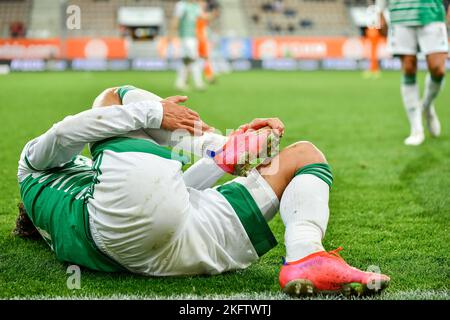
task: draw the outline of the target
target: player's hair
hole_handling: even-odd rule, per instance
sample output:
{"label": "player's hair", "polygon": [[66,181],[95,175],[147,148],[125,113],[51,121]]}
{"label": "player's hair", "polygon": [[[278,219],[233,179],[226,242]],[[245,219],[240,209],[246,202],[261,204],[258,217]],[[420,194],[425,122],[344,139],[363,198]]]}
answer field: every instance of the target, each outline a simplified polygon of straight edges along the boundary
{"label": "player's hair", "polygon": [[24,238],[35,240],[36,240],[42,237],[41,236],[29,217],[24,207],[23,203],[18,203],[19,214],[16,221],[16,226],[14,230],[13,231],[14,235]]}
{"label": "player's hair", "polygon": [[217,0],[208,0],[207,3],[207,11],[213,11],[217,9],[220,9],[220,6]]}
{"label": "player's hair", "polygon": [[445,8],[446,11],[450,10],[450,0],[443,0],[443,4]]}

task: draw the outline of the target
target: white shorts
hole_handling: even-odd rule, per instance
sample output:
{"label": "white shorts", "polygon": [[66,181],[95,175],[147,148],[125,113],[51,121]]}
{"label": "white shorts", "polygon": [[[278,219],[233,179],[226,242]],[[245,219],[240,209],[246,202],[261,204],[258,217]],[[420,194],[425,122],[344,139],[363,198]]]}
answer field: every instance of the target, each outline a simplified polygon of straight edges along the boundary
{"label": "white shorts", "polygon": [[159,154],[161,147],[155,144],[149,145],[145,140],[117,138],[93,148],[94,166],[99,172],[93,195],[88,204],[92,237],[100,250],[130,271],[146,275],[159,276],[209,274],[216,274],[227,271],[246,268],[260,256],[277,244],[263,216],[273,216],[278,210],[278,199],[269,185],[255,169],[247,178],[238,178],[231,182],[213,189],[199,190],[187,187],[184,182],[180,162]]}
{"label": "white shorts", "polygon": [[181,54],[182,58],[188,58],[192,60],[196,60],[199,58],[198,45],[198,40],[195,38],[182,38],[180,39],[181,43]]}
{"label": "white shorts", "polygon": [[390,27],[388,38],[388,47],[392,54],[397,56],[400,55],[415,55],[420,52],[424,53],[426,55],[434,53],[444,53],[448,52],[449,47],[446,24],[442,22],[435,22],[422,26],[416,26],[394,25]]}

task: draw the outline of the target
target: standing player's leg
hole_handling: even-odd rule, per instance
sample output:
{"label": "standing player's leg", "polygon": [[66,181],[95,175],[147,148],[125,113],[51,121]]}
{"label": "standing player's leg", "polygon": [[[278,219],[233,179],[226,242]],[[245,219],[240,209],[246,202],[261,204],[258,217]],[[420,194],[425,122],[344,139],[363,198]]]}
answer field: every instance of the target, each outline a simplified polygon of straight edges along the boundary
{"label": "standing player's leg", "polygon": [[199,44],[199,56],[203,64],[203,72],[206,80],[210,84],[214,82],[214,74],[211,63],[209,55],[208,40],[206,39],[200,39],[198,40]]}
{"label": "standing player's leg", "polygon": [[424,139],[422,120],[422,109],[420,105],[420,98],[419,87],[416,80],[417,68],[417,57],[414,55],[403,55],[401,57],[403,77],[402,76],[401,93],[403,102],[410,125],[410,136],[404,140],[406,145],[420,145]]}
{"label": "standing player's leg", "polygon": [[434,102],[444,84],[445,66],[448,53],[448,44],[447,29],[445,23],[439,22],[435,22],[422,27],[419,31],[419,42],[422,50],[426,55],[429,72],[426,77],[424,93],[422,103],[423,111],[425,112],[428,128],[431,134],[436,137],[440,135],[440,124],[435,109]]}
{"label": "standing player's leg", "polygon": [[393,25],[389,30],[388,41],[392,54],[401,58],[402,69],[401,94],[403,103],[410,125],[410,136],[403,141],[407,145],[418,145],[422,143],[424,139],[419,89],[416,79],[417,67],[417,57],[418,45],[417,32],[416,28],[400,25]]}
{"label": "standing player's leg", "polygon": [[202,71],[203,63],[199,57],[198,46],[198,40],[195,38],[189,38],[185,40],[186,42],[186,48],[188,51],[189,57],[191,60],[190,69],[196,89],[201,90],[205,88],[202,75]]}
{"label": "standing player's leg", "polygon": [[188,79],[189,67],[189,61],[185,58],[183,58],[181,62],[179,64],[177,70],[177,75],[175,84],[175,88],[178,90],[182,91],[186,91],[188,87],[187,83]]}
{"label": "standing player's leg", "polygon": [[429,72],[426,77],[424,93],[422,103],[422,107],[426,117],[427,122],[427,126],[432,136],[436,137],[440,136],[441,130],[440,122],[435,109],[434,102],[444,84],[445,69],[445,65],[447,57],[447,53],[435,53],[427,56],[427,61]]}

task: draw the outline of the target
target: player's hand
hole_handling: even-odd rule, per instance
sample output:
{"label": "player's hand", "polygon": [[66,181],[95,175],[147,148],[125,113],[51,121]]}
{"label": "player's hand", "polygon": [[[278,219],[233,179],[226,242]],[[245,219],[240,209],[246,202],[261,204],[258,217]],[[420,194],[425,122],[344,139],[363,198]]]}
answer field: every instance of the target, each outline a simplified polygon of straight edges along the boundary
{"label": "player's hand", "polygon": [[188,98],[187,96],[171,96],[164,99],[164,100],[172,102],[177,104],[185,102],[189,99]]}
{"label": "player's hand", "polygon": [[253,120],[250,123],[242,125],[242,126],[238,128],[244,130],[257,130],[264,127],[270,127],[278,136],[282,137],[284,133],[285,127],[283,122],[278,118],[257,118]]}
{"label": "player's hand", "polygon": [[181,130],[186,130],[193,135],[201,135],[205,132],[210,131],[213,129],[201,120],[198,113],[184,106],[177,104],[177,102],[180,96],[174,97],[168,97],[174,99],[168,100],[162,100],[161,103],[163,107],[163,117],[161,125],[161,128],[166,130],[173,131],[183,129]]}
{"label": "player's hand", "polygon": [[388,25],[383,13],[381,13],[380,16],[380,34],[386,37],[388,33]]}

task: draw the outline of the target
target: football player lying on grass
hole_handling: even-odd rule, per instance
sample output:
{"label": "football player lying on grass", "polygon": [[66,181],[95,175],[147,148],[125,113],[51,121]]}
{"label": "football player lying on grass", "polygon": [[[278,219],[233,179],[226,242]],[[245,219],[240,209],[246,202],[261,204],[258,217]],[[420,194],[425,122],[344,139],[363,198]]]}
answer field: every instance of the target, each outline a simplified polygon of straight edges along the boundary
{"label": "football player lying on grass", "polygon": [[[268,223],[279,210],[285,227],[286,262],[281,268],[279,278],[282,291],[296,296],[320,292],[335,292],[347,294],[367,294],[381,291],[388,285],[390,278],[381,274],[364,272],[350,266],[334,251],[326,252],[321,242],[326,230],[329,214],[328,200],[333,177],[323,153],[309,142],[297,142],[275,155],[279,138],[284,134],[284,125],[278,118],[256,119],[242,126],[227,137],[213,133],[194,111],[180,104],[188,98],[178,96],[162,99],[146,91],[127,86],[108,89],[98,96],[92,109],[66,118],[41,135],[26,144],[19,160],[18,177],[23,204],[17,227],[18,235],[33,235],[32,226],[47,241],[59,260],[106,272],[127,271],[150,276],[169,276],[207,274],[211,275],[246,268],[277,244]],[[163,146],[183,149],[204,157],[183,173],[182,168],[187,159]],[[242,175],[230,182],[213,188],[214,183],[226,173]],[[93,160],[79,154],[88,143]]]}

